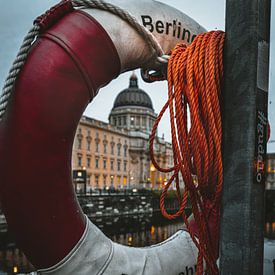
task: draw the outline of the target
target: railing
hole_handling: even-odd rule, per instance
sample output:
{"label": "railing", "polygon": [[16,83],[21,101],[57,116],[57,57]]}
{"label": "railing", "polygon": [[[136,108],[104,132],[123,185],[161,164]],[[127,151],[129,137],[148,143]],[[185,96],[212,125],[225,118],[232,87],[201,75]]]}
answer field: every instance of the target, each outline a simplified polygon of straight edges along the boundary
{"label": "railing", "polygon": [[[81,206],[85,214],[86,214],[90,217],[104,217],[113,216],[134,215],[147,214],[155,212],[160,212],[160,208],[159,203],[160,192],[150,190],[142,189],[135,189],[115,190],[116,189],[103,190],[99,189],[92,192],[84,194],[78,194],[78,198]],[[178,201],[174,193],[170,193],[165,202],[166,208],[170,213],[177,210],[179,206]]]}

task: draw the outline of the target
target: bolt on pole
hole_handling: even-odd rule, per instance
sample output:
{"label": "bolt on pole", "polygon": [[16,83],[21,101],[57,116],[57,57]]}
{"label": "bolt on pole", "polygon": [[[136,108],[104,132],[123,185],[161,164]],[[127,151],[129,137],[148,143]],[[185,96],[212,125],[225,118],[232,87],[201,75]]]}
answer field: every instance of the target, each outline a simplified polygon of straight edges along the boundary
{"label": "bolt on pole", "polygon": [[225,73],[225,82],[222,96],[223,130],[223,156],[224,176],[221,212],[220,249],[220,275],[236,274],[249,275],[259,275],[263,273],[264,211],[265,165],[266,151],[267,117],[269,58],[270,14],[271,0],[226,0],[226,35],[224,55]]}

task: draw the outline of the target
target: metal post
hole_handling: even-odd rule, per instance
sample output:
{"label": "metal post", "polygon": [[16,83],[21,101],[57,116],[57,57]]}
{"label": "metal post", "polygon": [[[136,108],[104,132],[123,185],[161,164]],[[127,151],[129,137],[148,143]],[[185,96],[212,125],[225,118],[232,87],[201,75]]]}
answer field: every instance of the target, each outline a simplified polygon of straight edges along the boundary
{"label": "metal post", "polygon": [[267,106],[269,54],[270,12],[270,0],[226,0],[226,37],[224,57],[225,71],[225,80],[222,105],[223,119],[223,154],[224,176],[221,221],[220,256],[220,270],[222,275],[238,274],[247,275],[259,275],[263,273],[263,256],[264,204],[264,166],[266,151]]}

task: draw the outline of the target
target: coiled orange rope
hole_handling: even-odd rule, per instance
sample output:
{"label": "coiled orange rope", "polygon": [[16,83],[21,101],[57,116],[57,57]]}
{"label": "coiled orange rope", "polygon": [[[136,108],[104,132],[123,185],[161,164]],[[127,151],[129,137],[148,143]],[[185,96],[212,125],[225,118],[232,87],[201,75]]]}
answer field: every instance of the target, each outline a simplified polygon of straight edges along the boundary
{"label": "coiled orange rope", "polygon": [[[153,165],[161,172],[168,173],[173,171],[173,175],[165,186],[160,199],[160,206],[163,215],[169,219],[173,219],[182,216],[193,240],[198,248],[197,270],[195,274],[203,274],[203,263],[205,262],[207,274],[218,274],[218,269],[216,263],[218,256],[219,218],[223,171],[221,147],[222,127],[221,123],[220,98],[223,75],[223,55],[224,33],[219,30],[198,35],[191,45],[187,47],[180,44],[172,51],[167,70],[168,90],[168,100],[159,115],[154,125],[150,139],[150,151]],[[174,166],[170,168],[163,168],[158,165],[154,157],[153,144],[159,122],[168,107],[170,113],[172,144],[174,156]],[[176,185],[179,207],[177,213],[169,214],[165,208],[165,198],[167,191],[174,181]],[[194,227],[190,225],[184,211],[189,196],[197,232],[194,232]],[[183,191],[180,190],[180,176],[184,183]],[[210,229],[210,223],[214,225]]]}

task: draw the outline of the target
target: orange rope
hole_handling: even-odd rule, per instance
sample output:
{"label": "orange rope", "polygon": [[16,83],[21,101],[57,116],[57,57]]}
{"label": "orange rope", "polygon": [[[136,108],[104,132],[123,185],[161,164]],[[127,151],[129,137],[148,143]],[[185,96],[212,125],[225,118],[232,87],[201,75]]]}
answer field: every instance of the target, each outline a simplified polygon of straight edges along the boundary
{"label": "orange rope", "polygon": [[[153,127],[150,139],[150,151],[153,165],[161,172],[168,173],[173,171],[173,175],[163,189],[160,200],[160,207],[163,215],[170,220],[182,216],[189,232],[198,249],[197,269],[196,274],[203,274],[203,265],[205,261],[207,274],[218,274],[218,269],[216,263],[218,256],[219,218],[223,171],[221,147],[222,128],[221,124],[220,99],[220,92],[223,76],[223,55],[224,33],[219,30],[198,35],[191,45],[187,47],[182,44],[177,45],[171,54],[167,69],[168,91],[168,100],[159,115]],[[159,122],[167,108],[169,109],[171,125],[172,145],[174,156],[174,166],[170,168],[163,168],[158,165],[154,157],[153,144]],[[175,181],[179,203],[179,210],[173,214],[168,213],[165,208],[165,197],[168,189]],[[197,229],[197,233],[190,224],[184,211],[189,197],[190,199],[194,219]],[[180,177],[184,180],[184,190],[180,192]],[[210,228],[210,223],[214,223],[214,228]]]}

